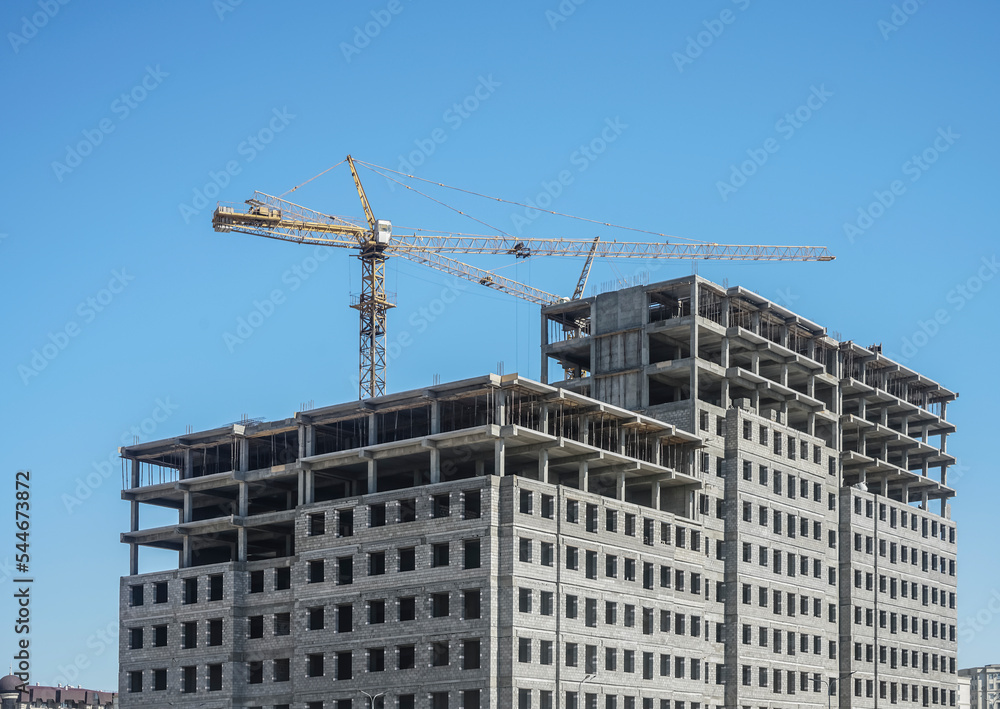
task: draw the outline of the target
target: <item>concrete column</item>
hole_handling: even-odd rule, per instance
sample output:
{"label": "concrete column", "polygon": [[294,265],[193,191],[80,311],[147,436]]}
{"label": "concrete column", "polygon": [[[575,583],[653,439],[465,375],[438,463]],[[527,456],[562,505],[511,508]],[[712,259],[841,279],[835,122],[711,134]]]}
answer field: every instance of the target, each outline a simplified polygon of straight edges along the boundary
{"label": "concrete column", "polygon": [[[721,353],[720,358],[722,370],[728,370],[730,363],[730,341],[728,336],[723,336],[721,343]],[[727,376],[722,378],[721,385],[721,399],[720,403],[723,408],[728,408],[731,402],[730,391],[730,382]],[[728,311],[728,298],[724,299],[723,321],[724,325],[728,327],[729,314]]]}
{"label": "concrete column", "polygon": [[598,312],[597,305],[597,297],[591,303],[590,311],[590,328],[591,334],[589,338],[589,346],[590,368],[591,376],[602,373],[596,371],[597,367],[596,336],[598,329],[597,325],[598,321],[597,316]]}
{"label": "concrete column", "polygon": [[302,458],[307,456],[307,445],[306,441],[307,437],[307,432],[310,427],[303,424],[298,424],[298,458]]}
{"label": "concrete column", "polygon": [[589,415],[583,415],[580,420],[580,430],[581,442],[585,444],[589,444],[589,427],[590,419]]}
{"label": "concrete column", "polygon": [[188,490],[183,491],[183,507],[181,513],[181,519],[182,523],[188,523],[192,521],[192,493]]}
{"label": "concrete column", "polygon": [[183,468],[181,472],[181,479],[188,479],[192,477],[192,452],[190,448],[184,449],[184,455]]}
{"label": "concrete column", "polygon": [[305,456],[311,456],[315,454],[315,435],[316,433],[314,425],[309,425],[305,427]]}
{"label": "concrete column", "polygon": [[947,420],[946,417],[947,406],[948,402],[943,400],[941,403],[940,418],[943,420]]}
{"label": "concrete column", "polygon": [[541,359],[540,381],[546,385],[548,382],[548,357],[546,350],[549,343],[548,336],[548,326],[549,322],[544,313],[540,318],[541,329],[540,336],[540,341],[541,345],[540,350],[542,354]]}
{"label": "concrete column", "polygon": [[237,438],[237,442],[239,454],[239,471],[244,472],[249,471],[249,440],[245,437],[241,436]]}
{"label": "concrete column", "polygon": [[475,462],[475,474],[477,477],[481,477],[485,475],[485,461],[482,459],[477,459]]}
{"label": "concrete column", "polygon": [[544,448],[539,451],[538,472],[539,480],[546,483],[550,483],[549,476],[549,452],[547,448]]}
{"label": "concrete column", "polygon": [[652,507],[656,510],[660,511],[661,499],[661,481],[654,481],[652,484],[651,497]]}
{"label": "concrete column", "polygon": [[815,427],[816,417],[815,412],[811,411],[807,415],[807,431],[810,436],[815,436]]}
{"label": "concrete column", "polygon": [[248,516],[249,491],[249,487],[248,483],[241,481],[238,485],[238,514],[240,517],[244,517]]}
{"label": "concrete column", "polygon": [[921,495],[920,509],[925,511],[929,509],[929,498],[928,494],[925,490]]}
{"label": "concrete column", "polygon": [[303,505],[310,505],[316,501],[316,474],[311,470],[302,470],[302,490],[304,497]]}
{"label": "concrete column", "polygon": [[579,462],[578,479],[578,488],[583,491],[588,491],[589,487],[589,464],[585,461]]}
{"label": "concrete column", "polygon": [[368,433],[368,445],[376,445],[378,440],[377,435],[378,435],[376,413],[370,413],[368,417],[368,424],[369,428]]}
{"label": "concrete column", "polygon": [[373,459],[368,459],[367,464],[367,494],[371,494],[377,492],[377,462]]}
{"label": "concrete column", "polygon": [[247,529],[244,527],[240,527],[237,531],[237,549],[236,560],[239,562],[246,562],[248,557]]}
{"label": "concrete column", "polygon": [[646,310],[641,322],[639,334],[640,342],[640,355],[641,373],[639,377],[639,394],[638,407],[644,409],[649,407],[649,377],[646,372],[650,362],[649,329],[649,307],[651,300],[648,290],[643,295],[644,303]]}
{"label": "concrete column", "polygon": [[181,568],[189,568],[192,564],[192,552],[190,542],[190,536],[185,533],[182,537],[182,548],[180,553],[181,559]]}
{"label": "concrete column", "polygon": [[616,476],[616,499],[623,501],[625,501],[626,478],[624,472],[619,472]]}
{"label": "concrete column", "polygon": [[787,363],[782,363],[780,367],[780,384],[787,387],[788,385],[788,379],[789,367]]}
{"label": "concrete column", "polygon": [[909,491],[910,485],[907,481],[901,484],[901,499],[904,504],[909,504]]}
{"label": "concrete column", "polygon": [[[130,575],[134,575],[138,574],[139,559],[139,549],[137,543],[130,543],[129,547],[130,563]],[[139,530],[139,502],[134,500],[130,502],[130,531],[135,532]],[[131,487],[136,488],[140,487],[140,475],[139,462],[134,459],[131,462]]]}
{"label": "concrete column", "polygon": [[690,381],[691,417],[688,431],[697,431],[697,404],[699,396],[698,368],[697,364],[699,350],[698,327],[699,297],[699,288],[698,279],[694,278],[692,282],[691,297],[691,311],[692,315],[690,341],[691,364]]}
{"label": "concrete column", "polygon": [[436,448],[430,448],[430,483],[435,484],[441,482],[440,450]]}
{"label": "concrete column", "polygon": [[433,434],[441,433],[440,418],[440,403],[435,399],[431,404],[430,433]]}
{"label": "concrete column", "polygon": [[505,439],[500,438],[495,441],[494,460],[494,475],[501,477],[505,476]]}

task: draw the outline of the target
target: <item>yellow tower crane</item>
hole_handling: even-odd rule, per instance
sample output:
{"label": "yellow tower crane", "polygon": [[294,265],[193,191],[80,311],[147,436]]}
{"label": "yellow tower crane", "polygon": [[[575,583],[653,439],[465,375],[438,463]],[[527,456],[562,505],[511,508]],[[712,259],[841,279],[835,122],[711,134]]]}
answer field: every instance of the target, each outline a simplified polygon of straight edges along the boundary
{"label": "yellow tower crane", "polygon": [[366,226],[344,218],[328,215],[258,191],[247,201],[245,211],[221,203],[213,213],[213,228],[220,232],[239,232],[303,244],[313,244],[358,250],[362,268],[362,292],[352,298],[351,307],[360,312],[359,398],[384,395],[386,384],[386,364],[385,347],[387,312],[393,305],[385,288],[385,264],[389,256],[399,256],[541,305],[570,300],[443,255],[447,253],[509,255],[519,258],[538,256],[565,256],[586,257],[586,262],[572,299],[581,298],[594,257],[640,259],[829,261],[835,259],[825,247],[740,245],[627,241],[592,239],[552,239],[454,234],[393,234],[390,221],[375,218],[351,155],[346,157],[366,216]]}

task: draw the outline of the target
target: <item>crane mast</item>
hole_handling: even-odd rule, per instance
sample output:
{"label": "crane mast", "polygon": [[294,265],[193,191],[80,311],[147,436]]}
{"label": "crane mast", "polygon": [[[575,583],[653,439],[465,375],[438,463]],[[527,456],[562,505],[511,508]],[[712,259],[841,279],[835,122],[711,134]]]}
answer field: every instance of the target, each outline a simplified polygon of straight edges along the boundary
{"label": "crane mast", "polygon": [[359,393],[361,398],[384,395],[386,382],[386,359],[385,348],[387,311],[395,306],[389,299],[385,285],[385,266],[387,258],[384,252],[391,239],[391,222],[375,218],[359,177],[352,156],[347,158],[366,216],[370,230],[367,238],[358,257],[362,267],[362,292],[354,298],[351,307],[359,311],[360,323],[359,364]]}

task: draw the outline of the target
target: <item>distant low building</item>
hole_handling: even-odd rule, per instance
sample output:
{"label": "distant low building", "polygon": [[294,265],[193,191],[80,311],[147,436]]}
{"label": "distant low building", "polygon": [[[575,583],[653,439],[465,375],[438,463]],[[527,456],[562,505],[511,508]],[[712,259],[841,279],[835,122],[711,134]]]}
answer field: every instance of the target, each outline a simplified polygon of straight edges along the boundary
{"label": "distant low building", "polygon": [[12,674],[0,679],[0,699],[2,699],[2,709],[54,708],[79,709],[118,709],[117,693],[92,690],[79,687],[63,686],[24,685],[20,679]]}
{"label": "distant low building", "polygon": [[959,671],[959,678],[969,678],[969,700],[971,709],[1000,709],[1000,664],[991,664],[986,666],[963,669]]}
{"label": "distant low building", "polygon": [[957,709],[971,709],[971,691],[972,679],[969,677],[960,676],[959,681],[957,699]]}

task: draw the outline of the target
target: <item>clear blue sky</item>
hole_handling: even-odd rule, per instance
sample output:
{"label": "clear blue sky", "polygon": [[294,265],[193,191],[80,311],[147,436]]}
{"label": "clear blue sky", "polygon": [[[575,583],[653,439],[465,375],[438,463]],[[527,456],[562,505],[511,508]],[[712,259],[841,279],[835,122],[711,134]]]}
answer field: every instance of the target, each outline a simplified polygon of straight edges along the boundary
{"label": "clear blue sky", "polygon": [[[827,245],[838,258],[833,263],[699,263],[702,276],[751,288],[862,344],[877,343],[962,396],[948,411],[960,429],[947,446],[963,465],[953,512],[960,528],[960,666],[1000,661],[1000,569],[996,562],[998,480],[996,475],[997,223],[999,8],[993,2],[933,3],[845,0],[831,4],[742,0],[705,3],[511,2],[504,3],[183,1],[167,3],[10,0],[0,10],[4,211],[0,215],[0,284],[3,324],[0,470],[7,481],[5,571],[14,554],[12,498],[16,470],[32,470],[33,680],[115,688],[117,653],[104,632],[116,633],[119,576],[127,571],[127,549],[117,541],[129,523],[115,453],[136,426],[142,437],[167,437],[252,416],[287,418],[305,402],[331,404],[355,397],[357,315],[347,304],[358,285],[358,263],[335,249],[303,280],[294,269],[313,269],[312,249],[248,236],[213,233],[209,220],[216,198],[240,203],[256,189],[278,195],[353,153],[355,157],[457,186],[520,201],[554,193],[553,210],[718,243]],[[390,343],[405,331],[411,343],[390,361],[389,390],[396,391],[496,370],[539,377],[537,307],[397,259],[387,269],[399,306],[390,316]],[[482,232],[484,228],[363,172],[376,214],[403,226]],[[628,234],[547,216],[523,222],[523,209],[439,193],[435,195],[505,230],[529,235],[628,238]],[[296,201],[330,213],[363,217],[349,174],[343,165],[295,193]],[[500,272],[553,292],[571,294],[582,262],[548,259],[510,265]],[[227,343],[226,336],[277,288],[284,299],[244,343]],[[13,647],[13,587],[5,578],[0,595],[4,653]],[[597,264],[592,285],[635,274],[642,263]],[[660,262],[651,277],[662,280],[691,272],[688,262]],[[146,553],[143,568],[166,567],[173,558]],[[498,257],[475,261],[490,268],[511,263]]]}

